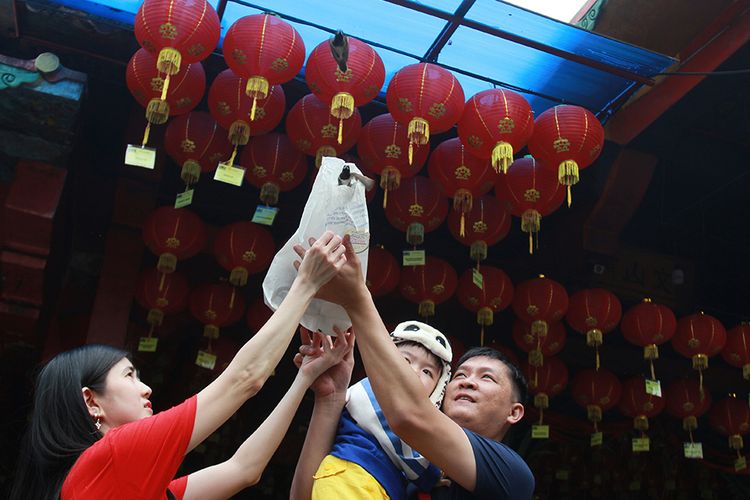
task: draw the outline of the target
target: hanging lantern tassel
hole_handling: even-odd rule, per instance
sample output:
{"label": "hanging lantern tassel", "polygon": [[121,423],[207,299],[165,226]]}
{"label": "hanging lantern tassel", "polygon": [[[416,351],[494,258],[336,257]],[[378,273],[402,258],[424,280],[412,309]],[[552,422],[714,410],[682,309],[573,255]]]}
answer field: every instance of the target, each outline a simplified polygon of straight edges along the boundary
{"label": "hanging lantern tassel", "polygon": [[485,241],[480,240],[472,243],[470,247],[470,255],[471,259],[477,261],[477,270],[479,270],[479,263],[487,257],[488,246]]}
{"label": "hanging lantern tassel", "polygon": [[692,431],[697,429],[697,418],[691,415],[683,418],[683,429],[689,432],[691,436],[691,442],[692,440]]}
{"label": "hanging lantern tassel", "polygon": [[331,114],[339,119],[338,136],[338,144],[342,144],[343,134],[343,120],[351,117],[354,110],[354,98],[351,94],[344,92],[340,92],[333,96],[331,107]]}
{"label": "hanging lantern tassel", "polygon": [[208,324],[204,326],[203,335],[209,339],[209,353],[211,349],[211,340],[219,338],[219,328],[215,325]]}
{"label": "hanging lantern tassel", "polygon": [[[157,60],[157,68],[159,72],[167,74],[167,78],[171,75],[177,74],[179,72],[181,65],[181,53],[177,50],[171,47],[165,47],[160,50]],[[165,99],[166,90],[163,90],[162,99]],[[168,79],[165,83],[165,88],[168,87]]]}
{"label": "hanging lantern tassel", "polygon": [[[176,256],[171,253],[162,253],[159,257],[157,264],[157,270],[165,274],[168,274],[174,272],[176,268],[177,260]],[[163,286],[163,278],[162,283],[160,287]]]}
{"label": "hanging lantern tassel", "polygon": [[651,380],[656,380],[655,374],[655,370],[653,361],[659,357],[658,346],[655,344],[650,344],[644,347],[644,359],[649,360],[650,364]]}
{"label": "hanging lantern tassel", "polygon": [[523,232],[529,233],[529,254],[533,254],[534,244],[534,234],[539,232],[541,221],[541,214],[537,211],[533,209],[529,209],[524,211],[521,218],[521,228]]}
{"label": "hanging lantern tassel", "polygon": [[540,412],[539,426],[543,424],[543,413],[545,409],[549,407],[549,399],[547,394],[543,393],[539,393],[534,396],[534,405]]}
{"label": "hanging lantern tassel", "polygon": [[692,361],[693,369],[699,370],[699,389],[701,403],[705,397],[703,385],[703,370],[708,369],[708,356],[704,354],[697,354],[692,357]]}
{"label": "hanging lantern tassel", "polygon": [[530,333],[538,337],[545,337],[548,333],[549,328],[547,322],[543,320],[536,320],[531,323],[530,329]]}
{"label": "hanging lantern tassel", "polygon": [[410,224],[407,228],[406,237],[407,242],[415,246],[420,245],[424,242],[424,226],[420,223],[415,222]]}
{"label": "hanging lantern tassel", "polygon": [[434,316],[435,312],[435,303],[430,300],[424,300],[419,303],[418,310],[418,314],[422,317],[427,317]]}
{"label": "hanging lantern tassel", "polygon": [[239,266],[232,269],[229,280],[232,285],[236,287],[241,287],[247,285],[248,276],[248,272],[246,268]]}
{"label": "hanging lantern tassel", "polygon": [[180,176],[184,183],[188,186],[196,183],[199,179],[201,171],[201,165],[195,160],[191,159],[186,161],[182,166],[181,172]]}
{"label": "hanging lantern tassel", "polygon": [[738,451],[738,457],[740,451],[744,445],[742,436],[738,434],[733,435],[729,436],[728,440],[730,448]]}
{"label": "hanging lantern tassel", "polygon": [[267,97],[269,89],[269,83],[267,79],[261,76],[254,76],[249,78],[246,87],[246,95],[253,97],[253,102],[250,114],[250,119],[252,122],[255,118],[255,114],[257,105],[257,98],[264,99]]}
{"label": "hanging lantern tassel", "polygon": [[601,421],[602,417],[602,412],[601,408],[597,405],[587,405],[587,413],[588,419],[596,425],[597,422]]}
{"label": "hanging lantern tassel", "polygon": [[325,156],[331,157],[335,157],[337,154],[336,150],[332,146],[324,145],[319,148],[316,152],[316,157],[315,162],[316,168],[320,168],[322,162],[322,158]]}
{"label": "hanging lantern tassel", "polygon": [[164,313],[159,309],[154,308],[149,310],[147,314],[147,321],[151,326],[153,330],[153,326],[161,326],[164,317]]}
{"label": "hanging lantern tassel", "polygon": [[261,201],[267,205],[272,206],[277,204],[280,191],[279,186],[274,183],[270,182],[265,182],[261,188],[260,197]]}
{"label": "hanging lantern tassel", "polygon": [[243,120],[235,120],[230,126],[228,134],[229,141],[236,147],[245,145],[248,143],[250,136],[250,128],[248,123]]}
{"label": "hanging lantern tassel", "polygon": [[492,165],[496,173],[502,172],[503,174],[507,173],[508,168],[513,160],[513,149],[512,145],[503,141],[499,141],[494,147],[492,151]]}
{"label": "hanging lantern tassel", "polygon": [[750,364],[747,364],[743,365],[743,378],[746,380],[750,380]]}
{"label": "hanging lantern tassel", "polygon": [[558,171],[558,177],[560,184],[567,186],[568,206],[569,208],[571,206],[572,200],[570,187],[578,183],[579,181],[579,168],[577,163],[572,160],[565,160],[559,164]]}
{"label": "hanging lantern tassel", "polygon": [[634,418],[634,428],[639,431],[644,432],[649,428],[648,418],[644,415],[639,415]]}
{"label": "hanging lantern tassel", "polygon": [[600,357],[598,348],[603,342],[603,334],[601,330],[597,329],[594,329],[587,331],[587,345],[595,348],[595,362],[596,370],[598,371],[600,367]]}
{"label": "hanging lantern tassel", "polygon": [[477,313],[477,322],[481,325],[480,342],[480,346],[484,347],[484,330],[485,326],[491,326],[494,321],[494,313],[492,309],[488,307],[482,307]]}
{"label": "hanging lantern tassel", "polygon": [[473,196],[469,190],[462,188],[454,192],[453,203],[453,209],[461,212],[460,225],[460,230],[459,232],[461,237],[465,237],[465,214],[471,211],[473,206]]}
{"label": "hanging lantern tassel", "polygon": [[407,131],[409,139],[409,165],[412,165],[413,159],[413,145],[424,145],[428,144],[430,135],[429,122],[423,118],[415,117],[409,122]]}
{"label": "hanging lantern tassel", "polygon": [[399,170],[391,166],[387,166],[381,171],[380,185],[384,192],[383,208],[387,208],[387,202],[388,192],[396,189],[400,186],[401,174]]}

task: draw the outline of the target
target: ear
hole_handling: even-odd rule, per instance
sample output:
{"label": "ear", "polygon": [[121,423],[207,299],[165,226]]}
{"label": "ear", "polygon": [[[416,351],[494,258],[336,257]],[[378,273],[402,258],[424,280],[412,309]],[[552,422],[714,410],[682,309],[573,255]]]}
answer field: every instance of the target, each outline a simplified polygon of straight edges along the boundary
{"label": "ear", "polygon": [[523,417],[525,413],[525,407],[520,403],[513,403],[511,407],[510,412],[506,420],[511,425],[518,423]]}
{"label": "ear", "polygon": [[91,389],[87,387],[82,387],[82,396],[85,404],[89,413],[91,417],[103,416],[103,409],[99,405],[95,393]]}

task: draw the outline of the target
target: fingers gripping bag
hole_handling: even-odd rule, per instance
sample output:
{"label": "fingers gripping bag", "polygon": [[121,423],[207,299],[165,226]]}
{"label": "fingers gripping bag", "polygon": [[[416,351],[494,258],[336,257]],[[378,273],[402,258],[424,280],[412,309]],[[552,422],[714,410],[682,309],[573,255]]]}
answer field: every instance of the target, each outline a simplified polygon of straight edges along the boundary
{"label": "fingers gripping bag", "polygon": [[[363,276],[366,276],[369,241],[369,220],[363,179],[367,180],[355,165],[334,157],[324,157],[303,212],[298,229],[275,256],[263,282],[263,291],[266,304],[274,310],[278,308],[288,292],[297,274],[293,262],[300,259],[292,247],[297,244],[309,249],[308,239],[312,237],[318,239],[327,229],[342,237],[349,233],[354,250],[361,261]],[[300,322],[305,328],[334,336],[333,325],[343,330],[351,327],[351,321],[343,308],[336,304],[316,298],[311,303]]]}

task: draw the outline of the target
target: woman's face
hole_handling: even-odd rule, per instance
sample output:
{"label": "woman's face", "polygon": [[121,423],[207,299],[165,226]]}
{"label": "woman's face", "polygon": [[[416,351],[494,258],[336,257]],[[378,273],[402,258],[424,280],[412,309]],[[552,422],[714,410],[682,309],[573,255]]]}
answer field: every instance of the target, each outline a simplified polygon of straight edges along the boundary
{"label": "woman's face", "polygon": [[152,391],[150,387],[139,380],[138,374],[129,359],[124,358],[113,366],[107,374],[104,394],[96,394],[96,402],[100,408],[101,428],[103,434],[112,428],[150,416],[154,414],[149,399]]}

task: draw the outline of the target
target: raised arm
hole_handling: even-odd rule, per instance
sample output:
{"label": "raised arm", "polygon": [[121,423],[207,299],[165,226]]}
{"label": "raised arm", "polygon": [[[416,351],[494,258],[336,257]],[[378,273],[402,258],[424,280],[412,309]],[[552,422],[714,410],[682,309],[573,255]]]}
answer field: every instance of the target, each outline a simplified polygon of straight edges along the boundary
{"label": "raised arm", "polygon": [[259,391],[286,350],[303,314],[315,294],[343,265],[346,259],[340,237],[326,231],[308,250],[298,269],[298,274],[282,304],[257,334],[241,348],[221,375],[198,394],[195,422],[188,449],[189,452],[228,419],[248,399]]}
{"label": "raised arm", "polygon": [[401,438],[443,471],[446,475],[469,491],[473,491],[476,481],[476,464],[470,442],[462,428],[437,409],[424,394],[420,381],[398,351],[380,317],[364,281],[359,261],[346,236],[344,242],[347,260],[342,269],[319,293],[326,299],[341,304],[346,310],[357,333],[359,349],[366,371],[376,397],[393,431]]}
{"label": "raised arm", "polygon": [[[309,500],[311,496],[313,483],[313,477],[323,459],[331,449],[335,437],[340,415],[345,405],[346,390],[350,382],[354,362],[353,351],[349,351],[340,363],[331,367],[316,380],[311,387],[315,394],[315,399],[313,411],[302,450],[296,468],[290,492],[290,500]],[[303,345],[299,350],[307,354],[306,345],[311,343],[303,338]],[[347,336],[354,335],[347,332]]]}
{"label": "raised arm", "polygon": [[353,345],[353,339],[350,335],[340,336],[335,341],[316,333],[314,342],[315,350],[310,350],[301,362],[300,368],[291,386],[274,410],[265,420],[242,444],[231,458],[225,462],[199,471],[189,476],[184,498],[188,500],[195,499],[227,499],[241,490],[258,482],[263,471],[281,442],[308,387],[324,372],[332,366],[339,364],[346,355],[350,356]]}

